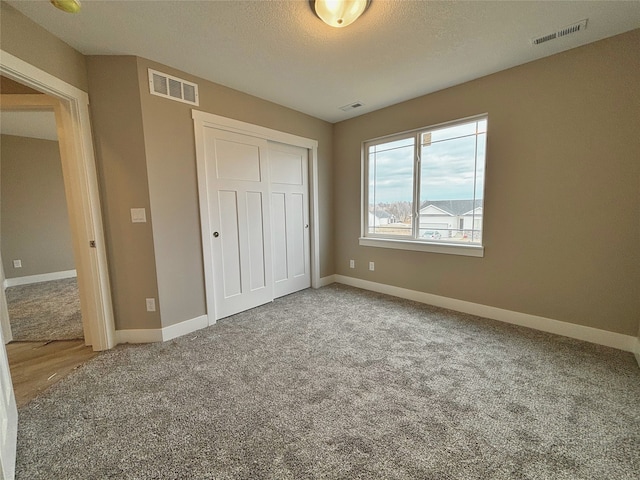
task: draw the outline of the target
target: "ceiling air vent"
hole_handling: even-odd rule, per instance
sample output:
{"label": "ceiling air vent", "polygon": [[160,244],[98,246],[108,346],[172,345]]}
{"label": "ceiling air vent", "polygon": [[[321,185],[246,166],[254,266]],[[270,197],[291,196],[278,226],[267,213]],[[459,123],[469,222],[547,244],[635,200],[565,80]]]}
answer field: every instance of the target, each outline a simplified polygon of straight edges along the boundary
{"label": "ceiling air vent", "polygon": [[340,107],[341,110],[347,112],[364,106],[365,105],[361,102],[357,101],[347,105]]}
{"label": "ceiling air vent", "polygon": [[156,95],[182,102],[198,106],[199,104],[198,89],[198,85],[176,77],[150,69],[148,70],[150,94]]}
{"label": "ceiling air vent", "polygon": [[566,26],[562,28],[555,32],[534,38],[531,40],[532,44],[536,45],[558,38],[575,33],[581,31],[585,30],[587,26],[587,18],[571,25]]}

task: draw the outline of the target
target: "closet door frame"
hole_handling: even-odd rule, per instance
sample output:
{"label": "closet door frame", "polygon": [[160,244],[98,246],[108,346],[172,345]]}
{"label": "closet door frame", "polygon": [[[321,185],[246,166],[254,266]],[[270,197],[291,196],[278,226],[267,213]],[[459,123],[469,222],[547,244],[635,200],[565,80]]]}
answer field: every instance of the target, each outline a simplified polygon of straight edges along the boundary
{"label": "closet door frame", "polygon": [[214,278],[212,268],[211,244],[212,240],[210,235],[211,227],[209,219],[208,187],[206,175],[205,128],[212,128],[255,137],[270,141],[301,147],[308,150],[309,174],[310,243],[311,279],[311,288],[319,288],[321,284],[320,276],[318,191],[317,140],[307,138],[197,110],[192,110],[192,117],[194,124],[199,202],[200,206],[201,228],[208,320],[209,325],[215,324],[217,320],[215,313]]}

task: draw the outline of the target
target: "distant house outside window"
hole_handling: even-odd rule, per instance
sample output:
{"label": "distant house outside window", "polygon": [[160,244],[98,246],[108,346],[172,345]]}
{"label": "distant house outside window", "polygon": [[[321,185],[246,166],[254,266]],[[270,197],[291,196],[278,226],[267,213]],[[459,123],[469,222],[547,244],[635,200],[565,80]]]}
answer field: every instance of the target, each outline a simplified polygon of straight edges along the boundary
{"label": "distant house outside window", "polygon": [[[488,116],[483,115],[364,142],[364,178],[363,233],[360,243],[364,245],[458,253],[482,256],[477,253],[469,253],[469,247],[482,247],[483,209]],[[423,244],[447,247],[440,249],[422,248]],[[455,246],[466,247],[467,252],[456,251]]]}

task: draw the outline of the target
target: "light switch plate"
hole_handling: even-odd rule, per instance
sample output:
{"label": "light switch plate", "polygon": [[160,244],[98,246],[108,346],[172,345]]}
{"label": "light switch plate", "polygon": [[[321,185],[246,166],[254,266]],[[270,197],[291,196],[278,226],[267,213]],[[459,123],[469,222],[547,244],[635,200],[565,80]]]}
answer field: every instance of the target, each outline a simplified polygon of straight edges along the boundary
{"label": "light switch plate", "polygon": [[22,264],[21,260],[17,259],[19,260],[13,260],[13,267],[16,268],[22,268]]}
{"label": "light switch plate", "polygon": [[145,208],[131,208],[131,219],[132,223],[146,223],[146,212]]}

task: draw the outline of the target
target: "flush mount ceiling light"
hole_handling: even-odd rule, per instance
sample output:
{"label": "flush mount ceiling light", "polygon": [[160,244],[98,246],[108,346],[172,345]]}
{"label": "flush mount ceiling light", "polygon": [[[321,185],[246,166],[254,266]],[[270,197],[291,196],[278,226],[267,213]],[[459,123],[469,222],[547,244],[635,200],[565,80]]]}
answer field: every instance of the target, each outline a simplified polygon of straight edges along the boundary
{"label": "flush mount ceiling light", "polygon": [[67,13],[78,13],[81,8],[80,0],[50,0],[51,4],[52,4],[57,8]]}
{"label": "flush mount ceiling light", "polygon": [[371,0],[309,0],[315,14],[327,24],[333,27],[341,28],[349,25],[362,15],[369,6]]}

